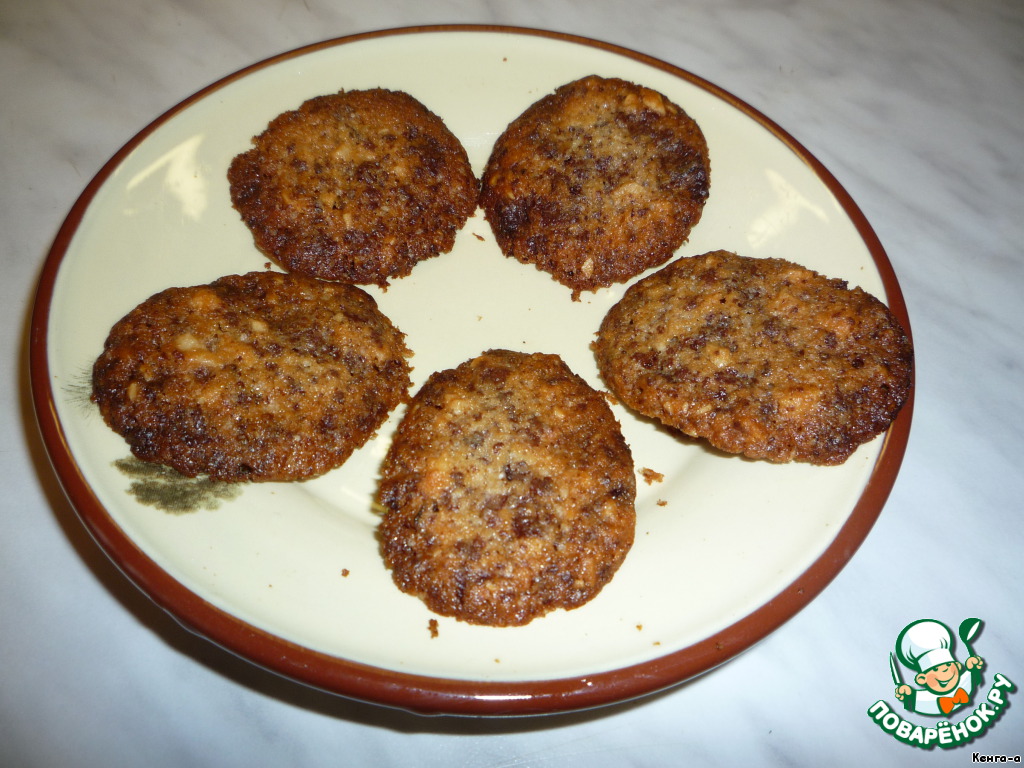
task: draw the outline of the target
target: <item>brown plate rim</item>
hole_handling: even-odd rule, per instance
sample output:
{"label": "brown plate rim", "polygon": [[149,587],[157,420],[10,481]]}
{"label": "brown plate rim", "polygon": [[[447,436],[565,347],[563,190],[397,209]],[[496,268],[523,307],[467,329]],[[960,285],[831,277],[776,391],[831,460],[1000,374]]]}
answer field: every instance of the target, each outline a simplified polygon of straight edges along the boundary
{"label": "brown plate rim", "polygon": [[827,549],[790,585],[761,607],[706,640],[646,662],[588,676],[523,682],[476,681],[418,676],[375,667],[310,650],[250,625],[202,599],[166,573],[125,534],[96,497],[71,452],[57,413],[49,369],[47,330],[55,285],[64,257],[94,196],[129,153],[158,127],[193,104],[226,85],[276,63],[335,46],[382,37],[430,32],[467,32],[527,35],[598,48],[652,66],[699,86],[760,123],[807,164],[835,196],[869,250],[884,285],[890,309],[910,335],[909,316],[899,283],[882,245],[863,213],[835,177],[799,142],[761,112],[716,85],[674,65],[624,47],[568,33],[501,25],[419,25],[336,37],[272,56],[216,81],[160,115],[115,153],[84,189],[57,234],[40,273],[30,327],[30,380],[37,422],[54,471],[79,518],[104,552],[140,590],[190,630],[250,662],[299,682],[342,696],[423,714],[489,716],[555,714],[618,703],[662,690],[714,669],[771,634],[813,600],[845,566],[872,529],[895,483],[908,441],[913,408],[913,393],[888,431],[875,466],[851,514]]}

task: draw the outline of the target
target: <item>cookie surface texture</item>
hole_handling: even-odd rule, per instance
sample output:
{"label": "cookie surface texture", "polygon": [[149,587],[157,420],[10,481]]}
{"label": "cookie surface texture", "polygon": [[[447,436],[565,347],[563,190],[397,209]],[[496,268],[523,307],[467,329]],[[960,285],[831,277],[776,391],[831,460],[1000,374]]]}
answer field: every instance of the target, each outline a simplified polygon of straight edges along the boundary
{"label": "cookie surface texture", "polygon": [[496,142],[482,177],[481,206],[504,254],[539,267],[573,290],[573,299],[580,293],[626,280],[669,259],[699,221],[709,190],[710,167],[706,141],[697,123],[662,94],[624,80],[590,76],[561,87],[536,102],[510,124]]}
{"label": "cookie surface texture", "polygon": [[383,558],[399,588],[422,599],[432,611],[478,625],[521,626],[554,609],[573,609],[591,600],[614,575],[633,543],[635,524],[635,480],[632,457],[606,400],[553,355],[492,350],[453,369],[434,373],[411,402],[383,466],[380,499],[385,511],[379,530]]}
{"label": "cookie surface texture", "polygon": [[721,251],[676,260],[631,287],[603,319],[594,347],[599,369],[610,389],[625,405],[694,437],[703,438],[720,450],[775,462],[802,461],[820,465],[842,464],[857,447],[886,429],[909,396],[913,374],[913,349],[908,335],[882,302],[860,289],[781,259],[751,258]]}
{"label": "cookie surface texture", "polygon": [[363,445],[399,403],[407,399],[410,380],[404,336],[378,309],[372,297],[358,287],[270,271],[223,277],[208,285],[168,289],[149,298],[114,325],[93,368],[93,397],[107,423],[127,440],[134,456],[165,464],[188,476],[205,475],[221,481],[287,481],[311,478],[341,465],[355,449]]}
{"label": "cookie surface texture", "polygon": [[386,286],[391,278],[406,276],[419,261],[451,250],[459,230],[476,208],[478,186],[464,148],[439,117],[405,92],[376,89],[344,92],[309,99],[297,109],[278,115],[253,142],[254,147],[234,158],[228,172],[232,202],[252,232],[258,247],[288,270],[322,279]]}

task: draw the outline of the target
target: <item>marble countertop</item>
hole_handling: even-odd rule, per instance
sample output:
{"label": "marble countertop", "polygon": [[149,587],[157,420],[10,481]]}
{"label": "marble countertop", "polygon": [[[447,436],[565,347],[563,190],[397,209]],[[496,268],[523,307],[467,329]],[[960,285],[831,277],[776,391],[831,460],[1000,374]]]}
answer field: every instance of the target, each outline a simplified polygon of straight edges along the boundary
{"label": "marble countertop", "polygon": [[[1024,623],[1019,574],[1024,542],[1019,516],[1024,490],[1024,400],[1020,294],[1024,286],[1024,6],[1014,0],[771,0],[500,3],[442,0],[433,3],[302,0],[0,1],[0,53],[3,144],[0,153],[0,313],[6,385],[0,388],[2,511],[0,518],[0,763],[6,766],[302,766],[406,764],[448,766],[675,765],[968,764],[974,754],[1024,754],[1024,707],[1009,693],[1010,707],[962,747],[923,749],[901,742],[867,712],[879,699],[894,702],[888,657],[900,630],[914,619],[933,618],[954,626],[969,616],[986,622],[974,648],[986,661],[985,691],[999,678],[1024,683]],[[219,78],[269,56],[317,41],[370,30],[438,23],[486,23],[548,29],[615,43],[686,69],[730,91],[779,123],[829,168],[864,212],[888,253],[908,305],[916,345],[917,383],[913,425],[900,476],[876,525],[845,569],[809,606],[748,652],[704,676],[647,698],[587,712],[505,720],[424,717],[331,696],[265,672],[188,632],[134,588],[91,540],[59,488],[36,428],[28,386],[29,319],[39,270],[66,214],[94,174],[136,132],[177,102]]]}

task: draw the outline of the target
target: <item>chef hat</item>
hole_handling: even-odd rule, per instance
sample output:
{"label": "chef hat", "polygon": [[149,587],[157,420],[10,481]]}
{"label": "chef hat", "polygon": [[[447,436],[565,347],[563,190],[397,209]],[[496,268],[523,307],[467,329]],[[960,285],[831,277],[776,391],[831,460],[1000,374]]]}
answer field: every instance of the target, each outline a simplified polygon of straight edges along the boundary
{"label": "chef hat", "polygon": [[926,619],[916,621],[905,627],[898,637],[896,650],[904,664],[919,671],[924,672],[938,665],[953,662],[954,658],[952,654],[953,635],[950,629],[938,621]]}

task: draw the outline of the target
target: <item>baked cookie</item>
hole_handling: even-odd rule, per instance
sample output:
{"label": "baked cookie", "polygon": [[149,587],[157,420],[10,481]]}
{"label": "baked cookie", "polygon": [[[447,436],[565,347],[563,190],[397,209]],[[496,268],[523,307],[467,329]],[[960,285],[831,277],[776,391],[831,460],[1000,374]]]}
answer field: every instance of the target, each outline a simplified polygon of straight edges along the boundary
{"label": "baked cookie", "polygon": [[709,190],[709,161],[707,144],[697,123],[659,92],[622,80],[590,76],[561,87],[536,102],[510,124],[497,140],[482,177],[481,206],[504,254],[547,271],[579,297],[580,292],[622,282],[669,259],[699,221]]}
{"label": "baked cookie", "polygon": [[556,608],[573,609],[592,599],[613,576],[633,543],[635,523],[635,480],[632,457],[606,401],[554,355],[491,350],[450,370],[434,373],[409,404],[383,465],[379,496],[385,511],[379,529],[383,559],[401,590],[420,597],[432,611],[476,624],[499,626],[522,625]]}
{"label": "baked cookie", "polygon": [[135,457],[168,465],[186,476],[206,475],[221,481],[286,481],[310,478],[341,465],[355,449],[363,445],[399,403],[407,400],[410,381],[404,335],[379,311],[374,300],[360,288],[270,271],[223,277],[208,285],[167,289],[146,300],[114,325],[94,366],[92,396],[107,423],[127,440]]}
{"label": "baked cookie", "polygon": [[228,172],[232,202],[252,232],[258,247],[290,271],[328,280],[387,286],[389,279],[408,275],[417,262],[452,249],[456,234],[476,208],[478,187],[464,147],[437,116],[407,93],[374,88],[315,97],[275,118],[253,141],[254,147],[234,158]]}
{"label": "baked cookie", "polygon": [[632,286],[603,319],[594,347],[601,375],[616,396],[633,409],[727,452],[778,462],[797,460],[823,466],[843,463],[857,447],[887,429],[910,394],[913,372],[913,352],[910,338],[884,304],[866,292],[784,260],[742,257],[724,250],[676,260]]}

